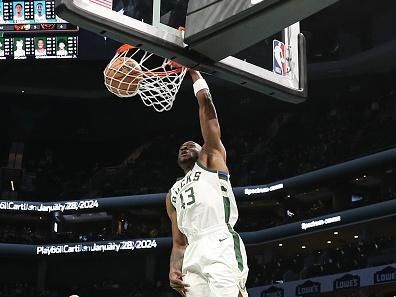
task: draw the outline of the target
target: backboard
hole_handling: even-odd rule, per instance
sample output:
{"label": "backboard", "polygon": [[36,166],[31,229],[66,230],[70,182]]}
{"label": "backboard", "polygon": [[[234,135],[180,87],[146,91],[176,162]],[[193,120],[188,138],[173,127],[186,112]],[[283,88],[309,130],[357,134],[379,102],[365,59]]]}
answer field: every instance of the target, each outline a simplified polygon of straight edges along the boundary
{"label": "backboard", "polygon": [[[165,58],[171,59],[183,65],[196,69],[288,102],[297,103],[304,101],[307,95],[307,79],[305,39],[301,33],[298,21],[338,1],[338,0],[206,0],[199,1],[188,0],[56,0],[56,11],[59,16],[81,27],[118,41],[130,44]],[[177,30],[184,26],[184,31]]]}

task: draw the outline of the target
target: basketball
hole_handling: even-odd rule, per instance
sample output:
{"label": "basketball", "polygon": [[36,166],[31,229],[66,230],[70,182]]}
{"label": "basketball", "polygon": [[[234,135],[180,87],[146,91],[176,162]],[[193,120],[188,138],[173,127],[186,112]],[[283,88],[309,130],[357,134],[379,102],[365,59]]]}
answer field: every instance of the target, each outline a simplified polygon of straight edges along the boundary
{"label": "basketball", "polygon": [[128,97],[136,95],[142,78],[142,71],[140,66],[134,59],[127,57],[119,57],[109,63],[104,72],[105,84],[110,92],[118,96],[123,97]]}

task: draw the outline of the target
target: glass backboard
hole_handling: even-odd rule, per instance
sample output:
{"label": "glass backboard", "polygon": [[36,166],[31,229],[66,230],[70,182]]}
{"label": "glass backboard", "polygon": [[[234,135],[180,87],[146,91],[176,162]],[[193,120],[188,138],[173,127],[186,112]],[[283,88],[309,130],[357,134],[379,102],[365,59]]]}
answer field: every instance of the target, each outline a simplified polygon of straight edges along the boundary
{"label": "glass backboard", "polygon": [[[305,55],[305,38],[300,32],[299,20],[337,1],[338,0],[290,0],[286,1],[264,0],[191,1],[187,0],[56,0],[56,11],[63,18],[81,27],[121,42],[130,44],[165,58],[171,59],[185,66],[198,69],[207,73],[282,100],[298,104],[306,99],[307,93],[306,60]],[[272,57],[272,63],[260,63],[260,55]],[[184,32],[178,29],[184,26]]]}

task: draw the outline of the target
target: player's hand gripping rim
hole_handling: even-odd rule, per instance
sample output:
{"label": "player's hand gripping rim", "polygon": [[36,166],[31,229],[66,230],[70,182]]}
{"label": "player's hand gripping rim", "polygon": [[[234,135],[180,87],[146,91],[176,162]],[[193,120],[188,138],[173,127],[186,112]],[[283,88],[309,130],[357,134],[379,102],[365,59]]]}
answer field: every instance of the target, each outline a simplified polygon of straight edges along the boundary
{"label": "player's hand gripping rim", "polygon": [[170,287],[178,292],[184,297],[186,297],[186,292],[188,292],[188,289],[187,289],[190,285],[183,282],[183,280],[182,278],[186,275],[178,271],[176,271],[171,273],[170,273],[169,277],[170,281]]}

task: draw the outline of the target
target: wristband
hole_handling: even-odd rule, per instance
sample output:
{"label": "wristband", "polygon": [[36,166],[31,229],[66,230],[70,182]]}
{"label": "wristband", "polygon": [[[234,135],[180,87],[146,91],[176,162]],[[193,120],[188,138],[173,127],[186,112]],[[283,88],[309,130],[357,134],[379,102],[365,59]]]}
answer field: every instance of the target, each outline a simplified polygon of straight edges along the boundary
{"label": "wristband", "polygon": [[194,93],[196,97],[197,95],[197,93],[202,90],[205,89],[209,90],[209,88],[205,80],[206,79],[201,78],[197,80],[196,80],[193,85]]}

